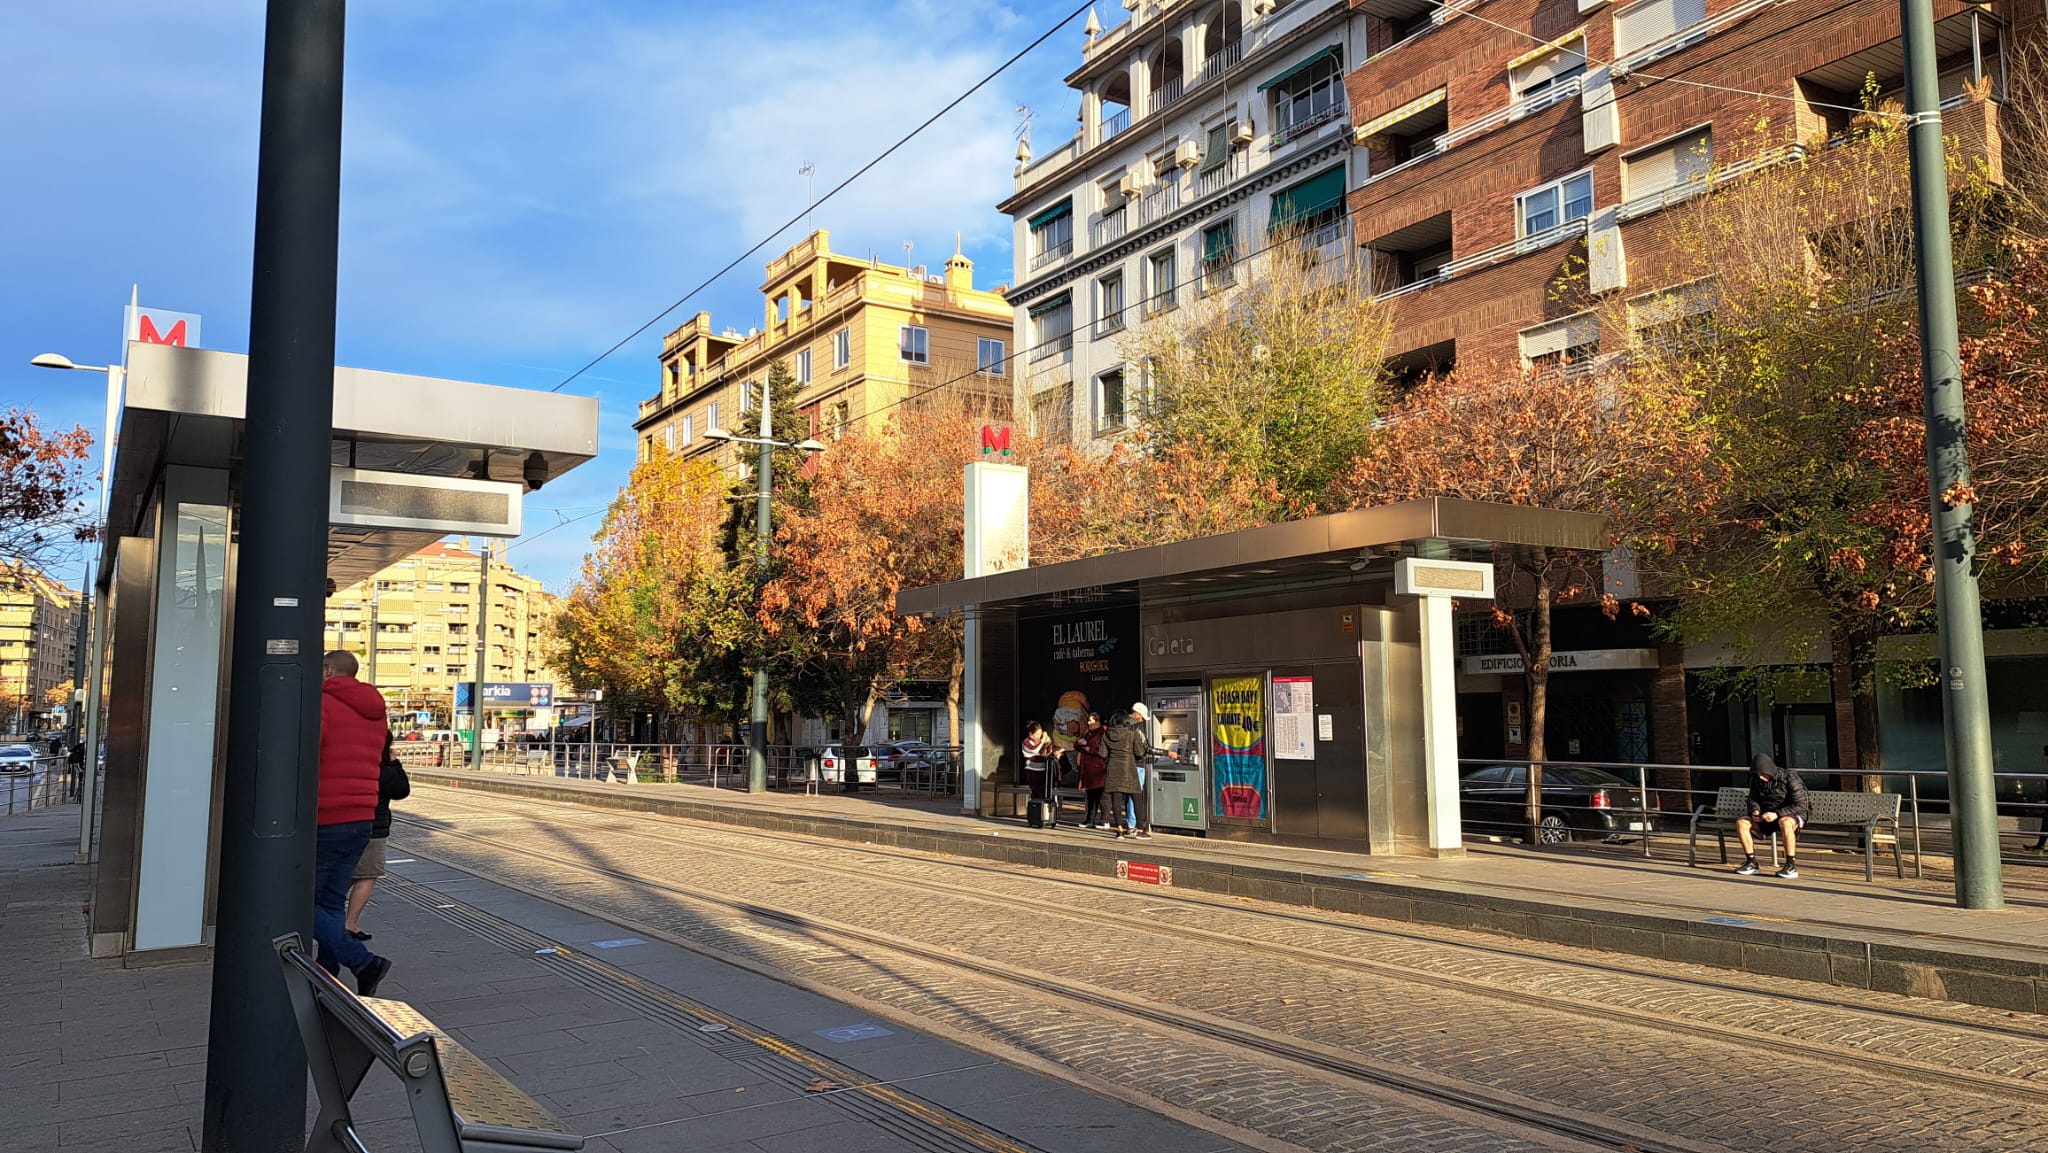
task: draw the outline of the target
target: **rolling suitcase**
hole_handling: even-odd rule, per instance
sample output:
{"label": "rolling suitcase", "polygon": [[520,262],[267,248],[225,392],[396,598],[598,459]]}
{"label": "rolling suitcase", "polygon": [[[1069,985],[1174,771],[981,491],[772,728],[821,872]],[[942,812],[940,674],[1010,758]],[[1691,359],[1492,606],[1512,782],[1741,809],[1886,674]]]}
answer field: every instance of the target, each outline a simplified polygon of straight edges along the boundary
{"label": "rolling suitcase", "polygon": [[1026,812],[1027,825],[1032,828],[1056,828],[1057,811],[1052,802],[1045,799],[1032,799],[1027,803]]}

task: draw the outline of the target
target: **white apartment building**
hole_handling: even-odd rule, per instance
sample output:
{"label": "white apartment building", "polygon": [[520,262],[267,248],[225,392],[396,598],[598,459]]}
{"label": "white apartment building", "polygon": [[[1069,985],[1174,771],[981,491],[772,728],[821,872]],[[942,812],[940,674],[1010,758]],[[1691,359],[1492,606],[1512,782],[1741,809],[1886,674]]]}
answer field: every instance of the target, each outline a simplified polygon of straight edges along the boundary
{"label": "white apartment building", "polygon": [[1364,54],[1364,26],[1344,0],[1124,0],[1130,19],[1105,33],[1091,12],[1082,64],[1064,82],[1081,95],[1080,127],[1073,138],[1034,156],[1028,135],[1019,150],[1015,194],[997,207],[1014,218],[1015,283],[1014,384],[1017,411],[1039,437],[1083,443],[1121,433],[1141,409],[1137,367],[1126,360],[1123,340],[1133,328],[1235,283],[1238,264],[1266,250],[1272,233],[1304,231],[1313,256],[1349,261],[1352,252],[1343,196],[1363,171],[1363,150],[1353,148],[1343,76]]}

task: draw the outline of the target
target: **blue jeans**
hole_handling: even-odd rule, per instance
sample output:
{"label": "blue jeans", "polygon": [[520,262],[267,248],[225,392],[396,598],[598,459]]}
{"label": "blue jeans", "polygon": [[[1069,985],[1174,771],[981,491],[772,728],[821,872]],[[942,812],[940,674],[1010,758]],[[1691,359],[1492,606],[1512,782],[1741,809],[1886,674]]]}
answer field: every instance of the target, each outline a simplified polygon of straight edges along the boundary
{"label": "blue jeans", "polygon": [[337,973],[337,966],[344,966],[355,972],[373,959],[373,954],[360,942],[349,936],[345,928],[347,899],[356,866],[370,838],[374,822],[366,821],[318,826],[316,840],[316,860],[314,934],[319,946],[318,962],[331,973]]}

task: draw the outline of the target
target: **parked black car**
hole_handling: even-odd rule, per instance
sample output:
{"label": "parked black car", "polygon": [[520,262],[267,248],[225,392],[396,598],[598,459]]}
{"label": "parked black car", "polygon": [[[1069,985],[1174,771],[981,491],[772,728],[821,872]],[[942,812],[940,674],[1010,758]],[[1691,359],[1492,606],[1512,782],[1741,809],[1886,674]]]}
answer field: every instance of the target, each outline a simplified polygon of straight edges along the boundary
{"label": "parked black car", "polygon": [[[1639,791],[1634,784],[1603,770],[1586,766],[1545,766],[1542,781],[1543,810],[1537,833],[1542,844],[1560,844],[1575,839],[1615,839],[1653,829],[1658,813],[1653,802],[1645,818]],[[1468,774],[1460,781],[1463,826],[1483,835],[1518,837],[1526,827],[1525,804],[1529,771],[1523,764],[1484,767]]]}

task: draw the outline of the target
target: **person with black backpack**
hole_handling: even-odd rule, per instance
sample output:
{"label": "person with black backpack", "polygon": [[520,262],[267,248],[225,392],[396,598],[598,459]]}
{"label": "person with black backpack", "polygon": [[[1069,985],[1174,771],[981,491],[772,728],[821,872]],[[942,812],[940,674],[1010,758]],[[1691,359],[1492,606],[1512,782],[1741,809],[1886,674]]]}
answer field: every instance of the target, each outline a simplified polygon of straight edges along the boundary
{"label": "person with black backpack", "polygon": [[379,794],[370,839],[358,862],[348,895],[346,929],[350,936],[359,941],[371,940],[373,935],[360,929],[360,918],[374,891],[377,881],[386,873],[386,846],[392,822],[391,801],[408,798],[411,784],[402,762],[395,754],[392,737],[387,728],[380,768]]}

